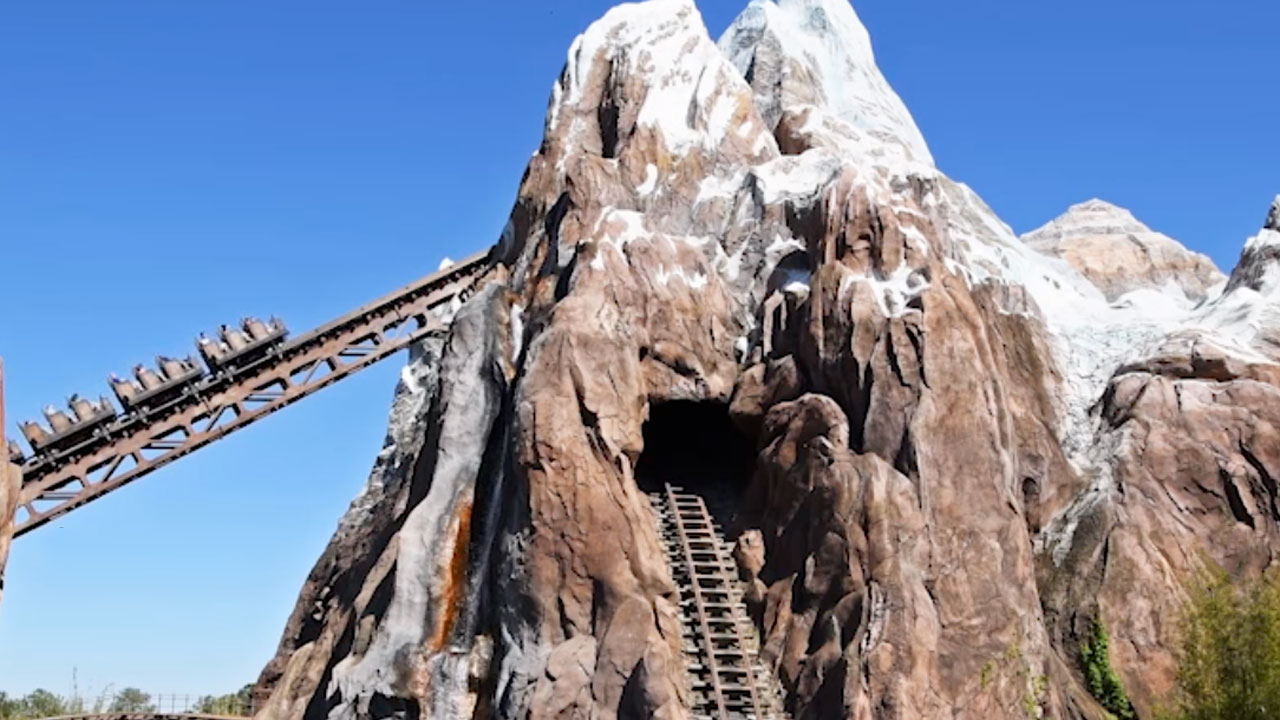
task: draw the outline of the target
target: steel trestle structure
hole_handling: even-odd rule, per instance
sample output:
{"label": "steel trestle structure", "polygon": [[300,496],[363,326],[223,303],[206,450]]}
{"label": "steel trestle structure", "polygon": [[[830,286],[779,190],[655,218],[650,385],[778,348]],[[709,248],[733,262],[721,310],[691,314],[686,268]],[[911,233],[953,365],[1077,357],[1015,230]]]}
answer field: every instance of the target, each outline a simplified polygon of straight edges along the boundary
{"label": "steel trestle structure", "polygon": [[188,387],[186,392],[142,414],[125,415],[103,428],[93,441],[56,453],[37,454],[22,464],[23,479],[14,537],[25,534],[58,517],[385,358],[427,336],[447,330],[451,307],[466,298],[486,263],[487,253],[479,253],[400,289],[278,347],[232,372],[208,374]]}
{"label": "steel trestle structure", "polygon": [[680,595],[679,602],[683,647],[693,700],[693,717],[698,720],[780,720],[787,717],[781,708],[780,694],[772,671],[760,662],[758,635],[743,602],[742,591],[721,525],[711,514],[703,497],[667,483],[659,490],[648,494],[657,517],[660,539]]}

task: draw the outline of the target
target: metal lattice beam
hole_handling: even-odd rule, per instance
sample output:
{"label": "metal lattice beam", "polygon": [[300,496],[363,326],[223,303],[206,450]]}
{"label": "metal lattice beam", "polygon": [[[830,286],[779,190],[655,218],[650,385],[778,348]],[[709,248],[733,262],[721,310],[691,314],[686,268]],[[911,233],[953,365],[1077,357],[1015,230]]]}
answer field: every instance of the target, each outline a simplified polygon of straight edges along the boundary
{"label": "metal lattice beam", "polygon": [[15,526],[15,538],[141,477],[383,359],[429,335],[446,331],[451,305],[466,296],[486,264],[482,253],[409,285],[290,342],[249,367],[225,378],[210,378],[194,386],[191,392],[141,418],[126,416],[105,430],[110,441],[92,445],[86,450],[52,458],[37,456],[23,465],[23,485]]}

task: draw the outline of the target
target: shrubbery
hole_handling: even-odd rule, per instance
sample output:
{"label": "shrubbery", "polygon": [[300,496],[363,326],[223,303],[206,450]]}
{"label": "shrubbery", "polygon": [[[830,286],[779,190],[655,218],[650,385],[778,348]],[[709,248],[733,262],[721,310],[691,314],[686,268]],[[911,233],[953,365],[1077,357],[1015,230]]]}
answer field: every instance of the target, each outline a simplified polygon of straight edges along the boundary
{"label": "shrubbery", "polygon": [[69,704],[65,699],[58,695],[43,689],[38,689],[22,697],[9,697],[6,693],[0,692],[0,720],[26,720],[30,718],[37,718],[48,717],[65,714],[69,711]]}
{"label": "shrubbery", "polygon": [[1275,572],[1257,581],[1234,586],[1224,571],[1206,572],[1194,592],[1182,622],[1178,677],[1180,692],[1172,708],[1160,716],[1168,720],[1275,720],[1280,717],[1280,579]]}
{"label": "shrubbery", "polygon": [[253,688],[253,684],[248,684],[235,693],[219,696],[203,696],[197,702],[194,711],[200,713],[218,715],[251,715],[251,693]]}
{"label": "shrubbery", "polygon": [[110,713],[147,713],[161,710],[179,712],[185,711],[228,716],[246,716],[250,714],[250,696],[253,685],[247,685],[237,692],[220,696],[186,697],[186,701],[196,700],[194,706],[181,702],[183,698],[164,696],[161,700],[178,700],[177,704],[165,702],[159,708],[151,696],[136,688],[126,688],[114,694],[108,689],[95,699],[86,700],[74,692],[68,698],[43,689],[36,690],[23,697],[11,697],[0,691],[0,720],[34,720],[62,715]]}
{"label": "shrubbery", "polygon": [[1118,720],[1136,720],[1136,714],[1124,690],[1119,678],[1110,664],[1109,651],[1109,639],[1104,626],[1100,620],[1093,624],[1091,636],[1081,645],[1081,660],[1088,690],[1111,715]]}

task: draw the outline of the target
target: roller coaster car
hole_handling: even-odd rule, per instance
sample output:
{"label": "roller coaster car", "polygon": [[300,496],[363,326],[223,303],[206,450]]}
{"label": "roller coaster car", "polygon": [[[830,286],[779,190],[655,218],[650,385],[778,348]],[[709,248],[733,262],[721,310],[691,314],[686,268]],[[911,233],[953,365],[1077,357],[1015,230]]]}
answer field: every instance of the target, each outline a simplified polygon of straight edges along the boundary
{"label": "roller coaster car", "polygon": [[22,422],[20,428],[35,454],[65,450],[78,446],[93,438],[102,436],[98,430],[115,418],[117,413],[110,401],[104,397],[96,403],[74,394],[69,400],[71,415],[50,405],[43,410],[49,425],[50,431],[36,422]]}
{"label": "roller coaster car", "polygon": [[7,443],[7,447],[9,462],[13,464],[22,464],[26,458],[19,444],[13,440],[9,440]]}
{"label": "roller coaster car", "polygon": [[126,411],[147,410],[163,404],[181,395],[189,385],[203,375],[203,371],[194,358],[177,359],[159,355],[157,362],[160,373],[141,363],[134,368],[135,379],[121,378],[113,374],[108,381],[114,393]]}
{"label": "roller coaster car", "polygon": [[273,318],[265,322],[255,318],[245,318],[238,329],[224,324],[219,330],[219,340],[212,340],[202,335],[197,341],[197,347],[211,373],[226,370],[233,371],[242,368],[265,355],[284,340],[289,332],[279,319]]}
{"label": "roller coaster car", "polygon": [[46,445],[51,436],[49,432],[37,422],[33,421],[24,421],[19,423],[19,427],[24,437],[27,441],[30,447],[34,449]]}

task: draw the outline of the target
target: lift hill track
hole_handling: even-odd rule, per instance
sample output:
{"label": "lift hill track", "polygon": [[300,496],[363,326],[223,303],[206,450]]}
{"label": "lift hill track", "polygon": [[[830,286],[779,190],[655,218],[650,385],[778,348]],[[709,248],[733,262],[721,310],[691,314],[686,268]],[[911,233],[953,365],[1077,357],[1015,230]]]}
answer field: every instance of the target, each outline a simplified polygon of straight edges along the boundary
{"label": "lift hill track", "polygon": [[53,408],[45,409],[50,428],[27,422],[20,426],[32,451],[29,458],[15,442],[8,445],[9,459],[22,467],[22,487],[15,525],[15,538],[362,369],[431,334],[446,331],[454,302],[464,300],[487,263],[484,251],[419,280],[290,341],[282,322],[247,319],[242,330],[224,326],[219,341],[201,337],[198,344],[207,372],[192,359],[159,358],[160,373],[141,365],[135,371],[136,381],[111,377],[111,386],[124,411],[118,411],[106,396],[96,402],[72,395],[69,414]]}
{"label": "lift hill track", "polygon": [[687,676],[692,694],[692,719],[697,720],[786,720],[779,687],[771,669],[760,661],[758,633],[747,611],[722,521],[715,517],[703,495],[666,483],[648,494],[655,511],[660,539],[679,592],[679,608]]}

